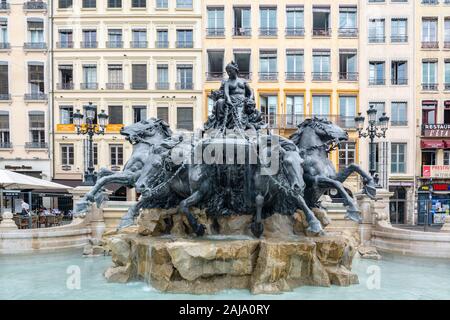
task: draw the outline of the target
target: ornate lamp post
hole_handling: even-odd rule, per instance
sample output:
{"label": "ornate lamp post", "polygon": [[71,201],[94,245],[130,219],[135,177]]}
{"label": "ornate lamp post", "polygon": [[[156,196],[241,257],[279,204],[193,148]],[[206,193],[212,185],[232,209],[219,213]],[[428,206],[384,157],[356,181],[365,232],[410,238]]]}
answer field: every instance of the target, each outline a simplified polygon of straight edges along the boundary
{"label": "ornate lamp post", "polygon": [[367,128],[364,128],[365,122],[365,117],[359,113],[357,117],[355,117],[356,128],[358,132],[360,138],[370,138],[370,167],[369,171],[371,175],[374,179],[376,184],[378,185],[380,179],[376,175],[376,161],[375,138],[386,138],[386,131],[388,130],[389,122],[390,118],[386,116],[386,112],[379,118],[378,123],[376,117],[377,111],[372,104],[367,112],[368,118],[368,124]]}
{"label": "ornate lamp post", "polygon": [[94,154],[93,145],[93,135],[102,135],[105,133],[105,129],[108,122],[108,116],[103,109],[97,116],[97,124],[95,124],[96,116],[96,107],[93,106],[91,101],[85,109],[85,115],[81,114],[79,108],[73,116],[73,120],[77,130],[77,134],[86,135],[88,136],[88,167],[84,175],[84,181],[83,185],[88,186],[94,186],[96,182],[96,174],[94,173],[93,152]]}

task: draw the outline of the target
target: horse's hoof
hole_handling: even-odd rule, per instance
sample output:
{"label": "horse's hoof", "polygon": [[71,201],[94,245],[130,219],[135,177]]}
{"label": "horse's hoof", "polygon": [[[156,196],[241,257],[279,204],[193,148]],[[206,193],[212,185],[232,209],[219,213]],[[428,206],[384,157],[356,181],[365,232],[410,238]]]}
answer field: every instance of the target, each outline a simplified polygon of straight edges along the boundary
{"label": "horse's hoof", "polygon": [[323,234],[324,232],[322,227],[319,221],[315,221],[310,223],[306,231],[307,233],[307,235],[314,236],[318,236]]}
{"label": "horse's hoof", "polygon": [[375,200],[376,198],[376,190],[377,190],[375,186],[373,185],[365,185],[363,189],[365,195],[366,194],[370,199]]}
{"label": "horse's hoof", "polygon": [[253,234],[256,238],[260,238],[262,235],[264,231],[264,225],[261,223],[255,223],[255,222],[251,224],[251,230]]}
{"label": "horse's hoof", "polygon": [[204,236],[206,230],[206,226],[202,224],[198,224],[198,225],[195,231],[196,235],[200,237]]}
{"label": "horse's hoof", "polygon": [[362,219],[360,215],[360,211],[352,210],[348,210],[346,216],[345,214],[345,219],[348,219],[358,223],[361,223]]}
{"label": "horse's hoof", "polygon": [[122,219],[117,229],[118,230],[119,230],[132,226],[134,223],[134,219]]}

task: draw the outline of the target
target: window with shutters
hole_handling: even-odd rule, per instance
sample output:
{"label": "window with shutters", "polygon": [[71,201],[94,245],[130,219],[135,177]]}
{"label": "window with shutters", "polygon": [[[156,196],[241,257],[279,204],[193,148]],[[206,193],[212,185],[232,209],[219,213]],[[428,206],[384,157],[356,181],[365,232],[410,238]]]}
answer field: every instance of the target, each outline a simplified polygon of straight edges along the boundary
{"label": "window with shutters", "polygon": [[0,100],[5,100],[9,99],[9,88],[8,69],[8,64],[6,63],[0,63]]}
{"label": "window with shutters", "polygon": [[60,106],[60,124],[73,124],[73,106],[69,105],[64,105]]}
{"label": "window with shutters", "polygon": [[121,106],[109,106],[108,109],[109,119],[109,123],[112,124],[123,124],[123,107]]}
{"label": "window with shutters", "polygon": [[147,65],[145,64],[133,64],[132,67],[132,81],[131,88],[135,90],[143,90],[147,89]]}
{"label": "window with shutters", "polygon": [[145,106],[133,106],[133,122],[136,123],[147,119],[147,107]]}
{"label": "window with shutters", "polygon": [[157,107],[157,118],[164,120],[167,123],[169,123],[169,108],[167,107]]}
{"label": "window with shutters", "polygon": [[29,42],[25,44],[25,47],[36,49],[37,48],[41,48],[43,47],[45,42],[44,39],[44,24],[43,20],[32,20],[27,22],[28,40]]}
{"label": "window with shutters", "polygon": [[193,30],[177,30],[177,48],[193,48]]}
{"label": "window with shutters", "polygon": [[192,131],[193,129],[193,111],[192,107],[178,107],[177,110],[177,129],[182,129]]}
{"label": "window with shutters", "polygon": [[9,115],[6,111],[5,112],[1,112],[3,113],[0,113],[0,148],[11,148],[10,137]]}
{"label": "window with shutters", "polygon": [[59,35],[59,42],[57,43],[57,47],[60,48],[73,48],[73,30],[69,29],[62,29],[58,31]]}
{"label": "window with shutters", "polygon": [[123,145],[110,145],[110,165],[113,166],[119,166],[123,165]]}
{"label": "window with shutters", "polygon": [[38,64],[29,64],[28,67],[28,79],[29,89],[31,94],[43,94],[44,92],[44,65]]}
{"label": "window with shutters", "polygon": [[146,8],[146,0],[132,0],[132,8]]}
{"label": "window with shutters", "polygon": [[108,38],[107,47],[110,48],[121,48],[123,47],[122,34],[122,29],[108,29]]}
{"label": "window with shutters", "polygon": [[121,8],[122,6],[122,0],[108,0],[108,8]]}
{"label": "window with shutters", "polygon": [[45,143],[45,117],[44,112],[34,112],[29,114],[29,126],[31,143],[31,147],[37,148],[41,148],[44,147]]}
{"label": "window with shutters", "polygon": [[96,8],[96,0],[83,0],[82,3],[83,8]]}
{"label": "window with shutters", "polygon": [[64,165],[74,165],[74,145],[72,144],[64,144],[62,145],[61,146],[61,164]]}
{"label": "window with shutters", "polygon": [[193,88],[193,69],[192,65],[178,65],[177,68],[177,90],[192,90]]}
{"label": "window with shutters", "polygon": [[58,3],[60,9],[71,8],[72,8],[73,4],[73,0],[59,0]]}

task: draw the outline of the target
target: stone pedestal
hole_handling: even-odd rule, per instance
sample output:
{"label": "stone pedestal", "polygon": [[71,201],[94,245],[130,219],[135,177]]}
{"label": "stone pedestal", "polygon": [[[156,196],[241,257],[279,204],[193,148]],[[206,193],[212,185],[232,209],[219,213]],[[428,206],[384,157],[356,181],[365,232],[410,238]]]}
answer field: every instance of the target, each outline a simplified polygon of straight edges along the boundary
{"label": "stone pedestal", "polygon": [[2,217],[3,219],[1,223],[0,224],[0,231],[17,230],[18,228],[16,224],[12,218],[13,218],[13,216],[12,212],[8,209],[4,209],[4,211]]}
{"label": "stone pedestal", "polygon": [[377,201],[375,201],[374,206],[374,212],[376,216],[376,223],[381,224],[386,226],[387,225],[391,226],[390,219],[390,209],[389,205],[390,203],[390,199],[393,195],[393,193],[388,191],[389,190],[381,189],[377,189]]}

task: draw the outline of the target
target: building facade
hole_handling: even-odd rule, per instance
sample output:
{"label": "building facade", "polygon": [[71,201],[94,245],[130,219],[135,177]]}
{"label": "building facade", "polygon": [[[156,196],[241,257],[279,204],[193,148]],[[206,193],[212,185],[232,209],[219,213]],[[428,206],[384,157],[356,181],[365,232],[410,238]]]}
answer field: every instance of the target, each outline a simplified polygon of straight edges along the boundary
{"label": "building facade", "polygon": [[48,11],[46,2],[38,1],[27,1],[23,2],[1,1],[0,6],[0,22],[1,26],[0,35],[0,168],[27,174],[47,180],[51,179],[49,140],[49,120],[50,116],[48,100],[49,74],[50,70],[48,48]]}
{"label": "building facade", "polygon": [[203,120],[202,109],[201,44],[201,2],[186,0],[146,1],[132,0],[60,0],[55,2],[53,13],[53,94],[54,166],[54,178],[58,180],[75,180],[80,182],[86,166],[85,138],[77,135],[73,123],[73,113],[82,109],[91,102],[99,111],[104,110],[110,116],[105,135],[94,137],[94,164],[96,169],[105,168],[120,172],[132,152],[132,146],[121,137],[120,130],[123,126],[151,117],[158,117],[167,121],[173,129],[190,131],[200,126]]}
{"label": "building facade", "polygon": [[417,163],[416,168],[418,179],[418,224],[424,224],[428,212],[428,222],[432,224],[441,224],[445,214],[450,214],[450,79],[450,1],[442,0],[416,1],[416,22],[417,30],[415,39],[416,47],[416,76],[417,88],[416,92],[417,120]]}
{"label": "building facade", "polygon": [[331,1],[327,0],[306,1],[286,0],[275,2],[269,0],[255,1],[232,1],[204,0],[203,5],[203,56],[202,63],[204,67],[204,119],[212,109],[212,101],[209,97],[211,90],[218,89],[227,63],[233,60],[239,65],[241,76],[247,78],[254,91],[257,107],[265,114],[270,127],[274,131],[286,136],[296,131],[296,125],[311,116],[326,117],[338,123],[350,132],[350,142],[341,146],[341,150],[332,153],[331,157],[337,168],[357,161],[358,145],[354,128],[354,118],[359,110],[359,73],[358,58],[359,32],[358,1],[354,0]]}
{"label": "building facade", "polygon": [[[361,18],[360,49],[360,102],[362,114],[367,118],[367,111],[371,106],[377,110],[377,120],[385,112],[390,118],[390,125],[386,139],[376,139],[376,168],[380,178],[380,184],[394,193],[390,203],[391,222],[401,224],[414,223],[414,202],[416,160],[415,155],[415,125],[416,121],[415,102],[415,73],[415,27],[414,6],[417,1],[369,1],[361,1],[360,14]],[[360,164],[365,170],[369,170],[370,160],[369,139],[362,139],[360,151]]]}

